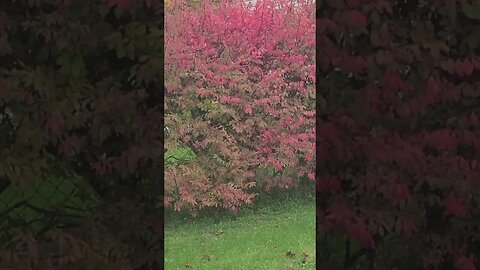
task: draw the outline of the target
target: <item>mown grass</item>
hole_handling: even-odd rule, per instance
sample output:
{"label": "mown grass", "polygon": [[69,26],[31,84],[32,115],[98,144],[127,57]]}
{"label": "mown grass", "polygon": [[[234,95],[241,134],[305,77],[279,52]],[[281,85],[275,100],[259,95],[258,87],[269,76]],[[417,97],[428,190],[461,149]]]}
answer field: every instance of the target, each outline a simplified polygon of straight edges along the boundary
{"label": "mown grass", "polygon": [[215,212],[195,219],[185,215],[167,213],[166,217],[165,240],[165,269],[213,269],[217,270],[230,269],[274,269],[283,270],[306,269],[315,269],[315,203],[313,198],[297,198],[285,200],[266,199],[236,215]]}

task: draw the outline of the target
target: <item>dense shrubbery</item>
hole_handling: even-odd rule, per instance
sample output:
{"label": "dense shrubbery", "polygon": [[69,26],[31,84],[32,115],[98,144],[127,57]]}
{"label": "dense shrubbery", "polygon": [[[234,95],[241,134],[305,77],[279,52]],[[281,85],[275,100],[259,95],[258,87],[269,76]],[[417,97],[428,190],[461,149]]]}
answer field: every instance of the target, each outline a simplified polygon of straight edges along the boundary
{"label": "dense shrubbery", "polygon": [[[76,178],[93,190],[100,203],[95,208],[80,211],[68,209],[61,205],[54,209],[35,208],[41,218],[37,220],[14,220],[4,211],[0,218],[0,264],[4,269],[160,269],[161,257],[161,212],[154,206],[160,202],[163,155],[162,136],[161,88],[163,77],[163,25],[162,6],[158,0],[111,0],[103,1],[73,0],[55,1],[5,0],[0,3],[0,181],[13,185],[29,186],[49,178]],[[158,265],[147,267],[156,261]]]}
{"label": "dense shrubbery", "polygon": [[[474,269],[480,250],[480,182],[480,134],[479,130],[480,102],[480,61],[479,54],[480,6],[478,1],[396,1],[375,0],[365,1],[322,0],[318,2],[317,12],[318,80],[319,94],[317,157],[319,164],[317,178],[318,215],[320,247],[328,245],[324,240],[337,230],[360,242],[365,248],[379,250],[397,240],[392,250],[394,259],[377,258],[377,266],[370,265],[372,269]],[[327,260],[326,251],[318,255]],[[370,261],[373,262],[373,252],[369,251]]]}
{"label": "dense shrubbery", "polygon": [[166,7],[165,54],[166,93],[165,100],[165,124],[169,131],[165,145],[167,151],[186,147],[192,151],[193,160],[176,160],[175,164],[170,163],[168,157],[165,175],[165,205],[178,211],[185,209],[192,211],[205,207],[220,207],[235,211],[245,204],[250,204],[255,195],[251,188],[256,186],[268,191],[272,188],[285,188],[294,186],[308,178],[313,184],[315,121],[315,59],[314,6],[308,1],[303,1],[267,0],[257,2],[255,6],[246,4],[241,1],[221,1],[216,4],[204,0],[195,8],[188,8],[183,2],[173,1]]}

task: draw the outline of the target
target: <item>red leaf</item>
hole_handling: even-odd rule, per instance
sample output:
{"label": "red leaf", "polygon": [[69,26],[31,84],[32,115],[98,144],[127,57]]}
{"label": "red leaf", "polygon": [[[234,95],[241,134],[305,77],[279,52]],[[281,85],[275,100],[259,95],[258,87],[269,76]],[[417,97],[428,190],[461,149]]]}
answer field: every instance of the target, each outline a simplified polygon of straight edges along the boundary
{"label": "red leaf", "polygon": [[461,202],[452,195],[448,195],[443,201],[443,204],[445,208],[445,215],[449,215],[450,214],[461,217],[465,218],[467,215],[467,211],[465,207],[463,206]]}
{"label": "red leaf", "polygon": [[405,184],[394,184],[391,188],[391,195],[393,200],[398,202],[399,201],[403,201],[408,198],[409,198],[411,194],[409,189],[407,185]]}
{"label": "red leaf", "polygon": [[234,199],[234,195],[230,192],[226,192],[224,195],[224,198],[228,199],[226,200],[230,200]]}
{"label": "red leaf", "polygon": [[454,73],[453,72],[456,67],[456,63],[453,60],[449,59],[440,63],[442,69],[450,73]]}
{"label": "red leaf", "polygon": [[333,30],[335,27],[335,23],[328,19],[317,19],[316,22],[316,31],[317,29],[318,33],[322,33]]}
{"label": "red leaf", "polygon": [[459,60],[456,62],[455,63],[455,72],[460,75],[465,75],[470,76],[472,73],[474,69],[474,65],[467,59],[463,61]]}
{"label": "red leaf", "polygon": [[459,270],[476,270],[476,267],[474,263],[474,257],[471,255],[468,257],[464,255],[457,259],[457,260],[455,263],[455,267]]}
{"label": "red leaf", "polygon": [[320,138],[322,138],[326,140],[326,141],[337,142],[339,138],[338,130],[336,128],[332,123],[327,122],[320,124],[320,126],[318,131]]}
{"label": "red leaf", "polygon": [[350,7],[356,7],[360,5],[361,4],[361,0],[347,0],[347,5]]}
{"label": "red leaf", "polygon": [[439,88],[439,84],[437,80],[434,77],[430,76],[427,81],[427,90],[430,91],[434,92],[438,92]]}
{"label": "red leaf", "polygon": [[408,237],[409,237],[413,234],[412,233],[418,230],[418,225],[415,221],[411,220],[405,220],[403,224],[403,233]]}
{"label": "red leaf", "polygon": [[81,141],[78,137],[74,136],[73,136],[66,139],[59,144],[58,149],[58,153],[62,155],[64,155],[68,157],[72,156],[77,153],[78,153],[81,145]]}
{"label": "red leaf", "polygon": [[480,69],[480,57],[476,56],[477,57],[472,57],[471,59],[471,63],[473,64],[476,69]]}
{"label": "red leaf", "polygon": [[443,130],[437,130],[432,132],[432,133],[425,135],[424,139],[426,144],[430,145],[442,151],[446,151],[454,149],[457,145],[457,141],[454,135],[455,134],[452,134],[450,130],[446,129],[441,129]]}
{"label": "red leaf", "polygon": [[367,66],[367,62],[360,56],[358,56],[344,55],[342,64],[342,68],[346,71],[351,72],[359,72],[366,68]]}
{"label": "red leaf", "polygon": [[102,175],[106,173],[107,172],[107,168],[105,164],[103,163],[105,162],[97,162],[94,166],[95,170],[98,175]]}
{"label": "red leaf", "polygon": [[1,13],[0,11],[0,31],[2,31],[8,27],[10,23],[10,21],[6,13],[2,11]]}
{"label": "red leaf", "polygon": [[477,127],[480,123],[479,118],[475,112],[472,112],[472,113],[470,117],[470,124],[475,127]]}
{"label": "red leaf", "polygon": [[165,208],[169,206],[170,206],[171,203],[173,199],[172,198],[167,196],[168,197],[164,197],[164,206]]}
{"label": "red leaf", "polygon": [[336,191],[340,189],[341,188],[341,184],[338,178],[330,176],[321,176],[317,177],[317,189],[320,191]]}
{"label": "red leaf", "polygon": [[356,25],[363,26],[367,25],[367,19],[365,15],[360,12],[356,10],[351,10],[353,11],[346,12],[346,21],[349,25],[356,26]]}
{"label": "red leaf", "polygon": [[433,254],[428,256],[423,259],[423,264],[425,268],[427,268],[435,266],[439,264],[442,260],[442,256],[439,254]]}
{"label": "red leaf", "polygon": [[348,224],[347,226],[347,230],[350,235],[355,238],[365,247],[374,248],[374,243],[373,238],[369,231],[368,230],[367,226],[363,223],[357,222],[359,223]]}
{"label": "red leaf", "polygon": [[385,75],[384,80],[385,86],[388,87],[388,88],[396,91],[405,89],[404,84],[405,84],[399,74],[395,73],[390,73]]}
{"label": "red leaf", "polygon": [[252,115],[253,114],[253,110],[251,106],[247,104],[247,105],[244,106],[245,111],[248,115]]}
{"label": "red leaf", "polygon": [[58,134],[60,131],[60,124],[57,118],[53,117],[52,117],[48,119],[45,124],[46,129],[53,134]]}

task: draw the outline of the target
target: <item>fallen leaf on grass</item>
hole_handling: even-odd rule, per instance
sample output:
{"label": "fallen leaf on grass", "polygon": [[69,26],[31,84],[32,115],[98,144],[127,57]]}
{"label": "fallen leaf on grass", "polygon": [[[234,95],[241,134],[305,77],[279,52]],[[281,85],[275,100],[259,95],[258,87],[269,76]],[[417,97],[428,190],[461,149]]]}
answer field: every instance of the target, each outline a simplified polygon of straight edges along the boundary
{"label": "fallen leaf on grass", "polygon": [[308,254],[304,253],[303,254],[302,264],[305,264],[306,263],[309,256]]}
{"label": "fallen leaf on grass", "polygon": [[185,266],[187,268],[192,268],[192,265],[187,263]]}

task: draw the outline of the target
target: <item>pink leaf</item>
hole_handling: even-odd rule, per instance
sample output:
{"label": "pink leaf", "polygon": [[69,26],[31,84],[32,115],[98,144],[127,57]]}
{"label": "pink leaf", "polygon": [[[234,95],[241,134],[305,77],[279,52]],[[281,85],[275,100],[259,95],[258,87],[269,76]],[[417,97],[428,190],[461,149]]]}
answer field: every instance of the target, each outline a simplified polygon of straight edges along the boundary
{"label": "pink leaf", "polygon": [[253,110],[251,106],[247,104],[244,106],[245,111],[248,115],[252,115],[253,114]]}
{"label": "pink leaf", "polygon": [[459,270],[476,270],[476,267],[474,263],[474,257],[471,255],[468,257],[464,255],[457,259],[457,260],[455,263],[455,267]]}
{"label": "pink leaf", "polygon": [[350,7],[356,7],[360,5],[361,4],[361,0],[347,0],[347,5]]}
{"label": "pink leaf", "polygon": [[447,215],[451,214],[457,216],[465,218],[467,215],[467,209],[463,206],[461,202],[452,195],[448,195],[443,201],[443,204],[445,208],[445,214]]}
{"label": "pink leaf", "polygon": [[164,206],[165,208],[170,206],[171,203],[173,199],[172,198],[167,196],[168,197],[164,197]]}
{"label": "pink leaf", "polygon": [[347,18],[346,22],[351,25],[355,26],[357,25],[364,26],[368,24],[367,19],[364,14],[363,14],[357,10],[351,10],[353,11],[346,12]]}

